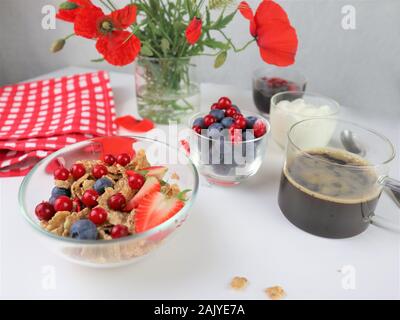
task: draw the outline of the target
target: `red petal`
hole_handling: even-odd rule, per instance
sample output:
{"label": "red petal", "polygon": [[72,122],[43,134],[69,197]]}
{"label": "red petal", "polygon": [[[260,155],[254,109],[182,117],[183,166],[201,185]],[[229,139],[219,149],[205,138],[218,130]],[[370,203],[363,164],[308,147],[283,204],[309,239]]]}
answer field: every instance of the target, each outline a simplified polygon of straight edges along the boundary
{"label": "red petal", "polygon": [[45,169],[45,172],[49,174],[53,174],[55,170],[61,167],[64,167],[65,165],[65,159],[61,157],[58,157],[49,162]]}
{"label": "red petal", "polygon": [[68,22],[74,22],[76,18],[77,12],[78,12],[77,9],[72,10],[68,10],[60,9],[56,15],[56,18],[60,20],[62,20]]}
{"label": "red petal", "polygon": [[115,123],[119,126],[127,130],[134,132],[147,132],[153,129],[154,127],[154,123],[150,120],[146,119],[142,120],[138,120],[132,116],[127,116],[121,117],[116,119]]}
{"label": "red petal", "polygon": [[129,27],[131,25],[135,23],[137,15],[137,7],[134,5],[127,5],[125,8],[118,10],[115,11],[110,14],[110,16],[115,23],[117,28],[125,29]]}
{"label": "red petal", "polygon": [[187,28],[185,34],[187,41],[190,45],[193,45],[198,41],[201,36],[202,32],[202,20],[196,17],[195,17],[190,23]]}
{"label": "red petal", "polygon": [[278,22],[277,21],[290,24],[288,16],[284,9],[278,4],[273,1],[268,0],[264,0],[257,9],[255,16],[255,21],[258,29],[267,24],[274,22]]}
{"label": "red petal", "polygon": [[99,158],[103,159],[105,155],[110,154],[117,155],[123,153],[127,153],[133,158],[136,154],[135,149],[134,151],[133,144],[138,140],[128,137],[103,137],[99,138],[96,138],[92,141],[98,142],[101,149],[97,151],[101,153]]}
{"label": "red petal", "polygon": [[293,27],[286,23],[276,22],[265,26],[258,30],[258,37],[257,41],[260,51],[262,59],[267,63],[279,66],[287,66],[294,63],[298,47],[298,41],[296,31]]}
{"label": "red petal", "polygon": [[102,34],[98,31],[98,23],[99,19],[103,18],[104,14],[100,8],[94,7],[89,8],[81,9],[80,10],[76,17],[74,26],[75,34],[89,39],[95,39]]}
{"label": "red petal", "polygon": [[254,15],[252,10],[248,3],[245,1],[241,1],[238,7],[239,11],[245,19],[250,20],[250,21],[254,19]]}
{"label": "red petal", "polygon": [[135,60],[141,49],[141,43],[139,39],[134,35],[127,31],[114,31],[112,34],[100,37],[96,43],[96,47],[99,53],[102,54],[106,61],[113,65],[119,66],[123,66],[129,64]]}
{"label": "red petal", "polygon": [[95,7],[91,2],[90,0],[70,0],[70,2],[74,3],[79,7],[75,9],[66,10],[68,9],[59,9],[59,10],[56,16],[57,18],[58,19],[69,22],[74,22],[78,13],[79,13],[80,9],[88,8],[92,8]]}

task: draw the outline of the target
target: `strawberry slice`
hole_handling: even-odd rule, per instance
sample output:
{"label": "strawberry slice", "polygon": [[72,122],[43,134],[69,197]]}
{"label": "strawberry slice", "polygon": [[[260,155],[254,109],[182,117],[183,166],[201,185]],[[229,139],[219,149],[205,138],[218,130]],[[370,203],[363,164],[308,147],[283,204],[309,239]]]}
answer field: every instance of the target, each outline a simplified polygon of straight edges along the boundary
{"label": "strawberry slice", "polygon": [[158,192],[161,190],[161,185],[157,178],[153,177],[149,177],[146,181],[142,188],[139,191],[127,204],[125,208],[125,211],[129,212],[130,211],[138,207],[138,206],[146,195],[153,193]]}
{"label": "strawberry slice", "polygon": [[146,176],[149,177],[155,177],[161,180],[163,179],[168,170],[168,168],[163,166],[155,166],[153,167],[146,168],[141,170],[145,172],[146,172]]}
{"label": "strawberry slice", "polygon": [[177,198],[168,198],[163,194],[159,192],[155,192],[146,196],[141,202],[136,210],[135,218],[135,231],[138,233],[144,232],[156,227],[169,219],[174,216],[184,207],[185,203]]}

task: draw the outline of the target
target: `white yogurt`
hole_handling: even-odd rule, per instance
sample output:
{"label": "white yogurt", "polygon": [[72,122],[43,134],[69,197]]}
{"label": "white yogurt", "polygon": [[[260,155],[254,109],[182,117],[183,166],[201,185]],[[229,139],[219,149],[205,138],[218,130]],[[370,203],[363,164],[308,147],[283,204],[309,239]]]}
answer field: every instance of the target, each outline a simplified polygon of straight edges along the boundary
{"label": "white yogurt", "polygon": [[[293,101],[281,100],[276,106],[272,106],[271,111],[271,130],[273,139],[283,148],[285,148],[287,143],[287,136],[290,129],[295,123],[306,119],[318,117],[329,117],[337,111],[334,106],[331,106],[327,104],[317,105],[307,102],[303,99],[297,99]],[[304,131],[304,137],[300,138],[304,147],[312,147],[315,145],[322,146],[327,144],[331,138],[335,127],[334,122],[330,128],[326,127],[326,124],[317,129],[321,133],[317,136],[313,135],[308,135]]]}

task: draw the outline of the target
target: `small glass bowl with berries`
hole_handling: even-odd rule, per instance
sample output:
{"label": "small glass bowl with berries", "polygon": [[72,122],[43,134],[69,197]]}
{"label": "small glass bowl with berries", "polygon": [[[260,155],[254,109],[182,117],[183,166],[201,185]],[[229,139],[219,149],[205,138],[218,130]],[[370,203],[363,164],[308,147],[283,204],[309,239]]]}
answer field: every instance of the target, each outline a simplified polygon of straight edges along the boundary
{"label": "small glass bowl with berries", "polygon": [[257,114],[243,110],[236,105],[227,97],[221,97],[218,102],[214,103],[208,113],[200,113],[193,116],[188,125],[192,128],[190,143],[190,154],[193,161],[198,167],[200,172],[210,183],[222,186],[233,186],[238,184],[257,173],[263,161],[265,156],[270,129],[269,121]]}
{"label": "small glass bowl with berries", "polygon": [[[114,267],[129,264],[148,254],[158,247],[185,222],[192,204],[196,197],[198,186],[198,170],[184,152],[161,142],[150,139],[135,137],[105,137],[89,140],[68,146],[43,160],[33,168],[24,180],[20,188],[19,200],[22,213],[31,226],[43,236],[45,244],[69,261],[92,267]],[[168,157],[175,152],[177,156],[169,161]]]}
{"label": "small glass bowl with berries", "polygon": [[298,94],[297,98],[302,98],[302,92],[306,90],[307,83],[305,78],[302,74],[292,67],[281,68],[277,67],[266,66],[256,70],[253,75],[253,99],[257,108],[261,113],[269,115],[271,107],[271,98],[275,95],[281,92],[297,92]]}

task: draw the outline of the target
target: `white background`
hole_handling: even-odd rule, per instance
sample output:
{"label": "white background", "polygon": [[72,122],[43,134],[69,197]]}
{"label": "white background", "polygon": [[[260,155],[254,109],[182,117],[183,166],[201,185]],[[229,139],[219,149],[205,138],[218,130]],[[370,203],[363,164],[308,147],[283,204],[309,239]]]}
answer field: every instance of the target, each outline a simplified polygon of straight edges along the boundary
{"label": "white background", "polygon": [[[309,81],[309,89],[332,97],[348,107],[373,110],[377,113],[390,113],[400,118],[400,1],[396,0],[279,0],[278,2],[286,9],[292,22],[299,34],[300,46],[296,66],[301,69]],[[57,55],[50,55],[48,49],[53,40],[72,33],[72,26],[63,22],[58,22],[56,30],[44,31],[41,26],[42,15],[41,10],[44,5],[50,4],[57,5],[63,0],[0,0],[0,85],[24,80],[68,65],[91,66],[90,59],[99,57],[94,48],[94,43],[85,39],[71,39],[64,51]],[[264,65],[260,58],[256,47],[253,46],[242,54],[231,54],[227,63],[223,68],[217,71],[212,70],[212,62],[207,58],[202,60],[200,64],[201,81],[232,84],[242,88],[250,88],[252,70]],[[249,41],[248,23],[238,14],[228,31],[238,46]],[[344,5],[353,5],[356,10],[356,30],[343,30],[341,23],[343,16],[341,12]],[[132,73],[133,65],[124,68],[124,72]],[[250,0],[254,9],[259,0]],[[100,67],[108,67],[104,63]],[[128,1],[120,0],[121,4]]]}

